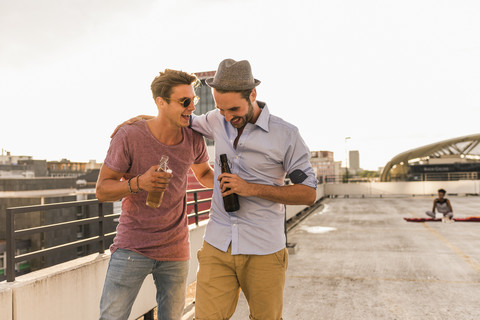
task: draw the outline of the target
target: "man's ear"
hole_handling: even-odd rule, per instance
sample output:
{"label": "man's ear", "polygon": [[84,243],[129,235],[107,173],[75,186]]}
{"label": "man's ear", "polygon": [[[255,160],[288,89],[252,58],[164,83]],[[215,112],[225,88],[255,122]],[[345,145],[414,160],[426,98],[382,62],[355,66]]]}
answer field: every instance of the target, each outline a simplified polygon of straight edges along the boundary
{"label": "man's ear", "polygon": [[165,99],[161,97],[156,97],[155,100],[155,102],[158,108],[160,108],[166,105],[167,103]]}
{"label": "man's ear", "polygon": [[257,94],[256,88],[253,88],[250,94],[250,102],[252,103],[256,100]]}

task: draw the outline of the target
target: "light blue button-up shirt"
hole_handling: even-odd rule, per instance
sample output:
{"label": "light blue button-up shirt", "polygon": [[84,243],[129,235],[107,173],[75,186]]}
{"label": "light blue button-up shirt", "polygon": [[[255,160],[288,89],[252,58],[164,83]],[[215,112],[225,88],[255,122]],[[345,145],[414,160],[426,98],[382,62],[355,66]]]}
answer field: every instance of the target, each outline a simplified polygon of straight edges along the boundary
{"label": "light blue button-up shirt", "polygon": [[220,154],[226,154],[228,158],[231,172],[250,183],[278,186],[284,185],[285,176],[295,171],[301,170],[305,175],[301,174],[305,179],[301,184],[316,188],[316,178],[310,162],[310,152],[300,135],[296,127],[278,117],[271,115],[265,103],[257,101],[262,111],[255,124],[247,123],[235,149],[234,142],[237,136],[237,130],[220,114],[219,110],[213,110],[204,115],[192,117],[192,128],[215,142],[215,182],[210,217],[204,237],[205,241],[222,251],[226,252],[231,242],[232,254],[245,254],[264,255],[273,253],[285,247],[286,240],[284,230],[285,209],[283,204],[278,203],[253,196],[247,197],[239,196],[240,210],[235,212],[225,212],[219,181],[216,180],[221,173]]}

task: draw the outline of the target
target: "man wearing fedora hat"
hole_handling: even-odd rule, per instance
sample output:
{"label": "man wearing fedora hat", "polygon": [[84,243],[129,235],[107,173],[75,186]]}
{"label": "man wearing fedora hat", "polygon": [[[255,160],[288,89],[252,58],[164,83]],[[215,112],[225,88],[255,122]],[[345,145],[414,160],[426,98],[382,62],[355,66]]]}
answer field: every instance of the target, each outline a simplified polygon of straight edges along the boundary
{"label": "man wearing fedora hat", "polygon": [[[237,61],[227,58],[221,62],[214,77],[206,80],[207,85],[211,87],[217,109],[200,116],[192,115],[191,122],[192,129],[215,141],[215,182],[209,221],[205,233],[203,246],[197,253],[199,264],[196,287],[195,316],[197,320],[229,319],[234,313],[241,288],[249,304],[251,319],[282,319],[283,294],[288,258],[284,226],[284,205],[312,205],[316,199],[316,177],[309,161],[310,153],[296,127],[270,113],[266,103],[257,100],[257,87],[261,82],[254,78],[248,60]],[[234,193],[239,196],[240,210],[228,213],[224,208],[223,197]],[[231,173],[221,173],[220,154],[226,154],[229,162]],[[283,185],[287,175],[293,184]],[[139,116],[126,122],[131,123],[146,116]]]}
{"label": "man wearing fedora hat", "polygon": [[[284,228],[284,204],[297,205],[312,205],[316,199],[316,177],[309,161],[310,153],[295,126],[271,114],[266,104],[257,100],[257,87],[261,82],[254,78],[248,60],[238,61],[227,59],[221,62],[214,78],[207,79],[206,83],[212,90],[217,109],[206,114],[192,118],[192,128],[215,142],[216,163],[215,168],[216,181],[209,220],[204,238],[204,243],[198,254],[199,265],[196,290],[195,319],[227,319],[233,316],[241,288],[249,304],[251,319],[282,319],[283,293],[288,257]],[[240,209],[235,212],[226,212],[221,198],[235,192],[239,197]],[[218,160],[220,154],[227,154],[232,174],[222,173]],[[286,174],[291,179],[292,185],[284,185]]]}

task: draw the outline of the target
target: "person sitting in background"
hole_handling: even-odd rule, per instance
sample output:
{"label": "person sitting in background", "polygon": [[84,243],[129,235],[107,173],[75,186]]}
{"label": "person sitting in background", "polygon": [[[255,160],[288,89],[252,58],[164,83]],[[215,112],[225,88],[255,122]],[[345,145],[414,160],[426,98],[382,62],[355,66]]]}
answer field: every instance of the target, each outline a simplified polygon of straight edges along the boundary
{"label": "person sitting in background", "polygon": [[449,200],[449,199],[445,198],[446,191],[443,189],[439,189],[438,192],[438,198],[434,199],[432,211],[427,211],[426,214],[434,219],[435,219],[436,215],[436,211],[443,214],[442,221],[443,222],[449,222],[453,221],[453,209]]}

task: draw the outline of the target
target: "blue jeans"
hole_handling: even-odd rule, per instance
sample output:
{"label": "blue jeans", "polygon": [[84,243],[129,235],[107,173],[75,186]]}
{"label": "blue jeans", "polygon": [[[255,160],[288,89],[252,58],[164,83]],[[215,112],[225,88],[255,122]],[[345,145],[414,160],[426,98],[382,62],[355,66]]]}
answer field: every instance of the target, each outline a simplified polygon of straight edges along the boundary
{"label": "blue jeans", "polygon": [[181,319],[185,303],[186,283],[188,271],[188,261],[157,261],[131,251],[122,249],[117,249],[112,255],[109,263],[101,300],[100,305],[100,320],[126,320],[130,314],[132,306],[145,278],[148,274],[152,273],[155,283],[157,291],[156,298],[158,307],[157,312],[158,320],[176,320]]}

